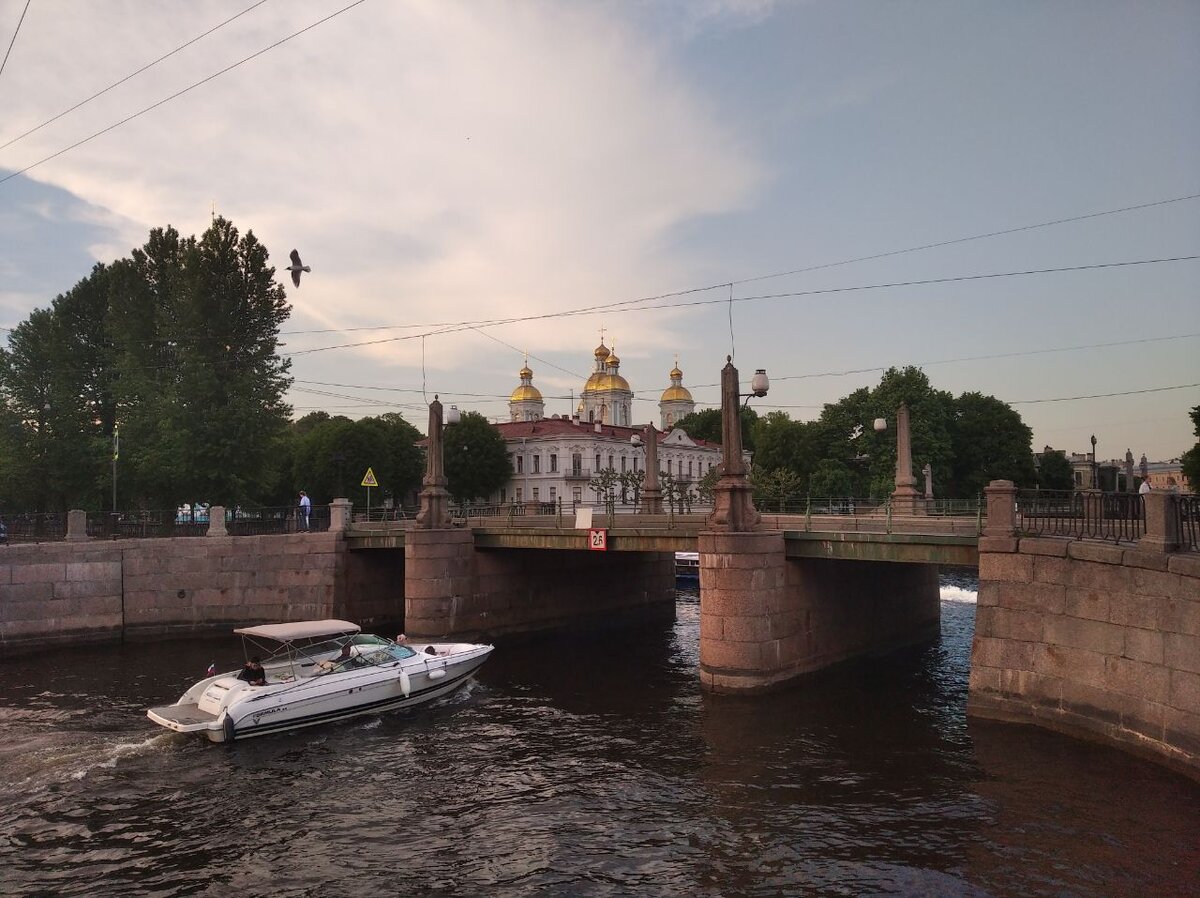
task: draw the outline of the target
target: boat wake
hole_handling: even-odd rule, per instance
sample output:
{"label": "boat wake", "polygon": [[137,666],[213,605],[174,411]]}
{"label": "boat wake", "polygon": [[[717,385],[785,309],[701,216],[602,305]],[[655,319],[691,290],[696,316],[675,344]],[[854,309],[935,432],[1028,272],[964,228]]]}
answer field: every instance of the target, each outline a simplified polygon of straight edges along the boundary
{"label": "boat wake", "polygon": [[69,775],[72,780],[81,780],[94,770],[115,768],[120,760],[166,750],[189,742],[186,738],[174,733],[159,733],[137,742],[124,742],[109,746],[102,750],[100,757],[94,759],[81,768],[75,770]]}

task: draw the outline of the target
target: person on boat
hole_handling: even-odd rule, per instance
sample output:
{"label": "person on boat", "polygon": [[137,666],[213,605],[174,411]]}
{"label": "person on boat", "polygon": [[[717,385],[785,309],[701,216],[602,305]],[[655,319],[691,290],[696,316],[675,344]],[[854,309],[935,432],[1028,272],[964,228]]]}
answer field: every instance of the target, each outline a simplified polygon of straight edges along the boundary
{"label": "person on boat", "polygon": [[266,676],[259,657],[255,656],[248,661],[237,678],[247,682],[252,686],[262,686],[266,685]]}

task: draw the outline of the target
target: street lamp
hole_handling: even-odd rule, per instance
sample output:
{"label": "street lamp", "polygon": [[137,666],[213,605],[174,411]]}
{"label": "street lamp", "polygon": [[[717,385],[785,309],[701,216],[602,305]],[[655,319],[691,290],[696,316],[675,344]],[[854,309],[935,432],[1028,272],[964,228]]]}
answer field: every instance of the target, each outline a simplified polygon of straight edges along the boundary
{"label": "street lamp", "polygon": [[[729,356],[721,375],[722,445],[721,477],[715,488],[715,507],[708,520],[709,529],[732,532],[749,532],[761,528],[761,517],[754,506],[745,461],[742,456],[741,417],[740,413],[751,396],[762,397],[768,393],[769,380],[764,369],[758,369],[751,381],[751,394],[741,394],[737,369],[732,364]],[[739,406],[738,399],[746,396],[746,403]]]}
{"label": "street lamp", "polygon": [[1092,449],[1091,456],[1092,478],[1092,489],[1098,489],[1099,487],[1097,472],[1096,448],[1097,440],[1096,436],[1093,434],[1090,439]]}

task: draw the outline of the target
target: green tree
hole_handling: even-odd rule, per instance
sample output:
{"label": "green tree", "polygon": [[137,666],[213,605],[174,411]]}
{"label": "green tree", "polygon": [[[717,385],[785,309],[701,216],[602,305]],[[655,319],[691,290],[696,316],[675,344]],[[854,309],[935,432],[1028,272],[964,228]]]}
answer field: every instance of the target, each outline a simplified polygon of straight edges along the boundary
{"label": "green tree", "polygon": [[[697,411],[683,417],[674,424],[674,428],[682,429],[692,438],[705,440],[719,445],[723,443],[721,420],[721,410],[717,408]],[[740,415],[743,449],[753,452],[755,448],[754,435],[754,427],[759,417],[753,408],[747,407],[740,410]]]}
{"label": "green tree", "polygon": [[751,482],[756,503],[761,510],[774,510],[781,513],[785,511],[789,503],[803,496],[804,483],[800,476],[788,468],[782,467],[769,471],[756,467],[751,473]]}
{"label": "green tree", "polygon": [[1037,473],[1037,484],[1039,488],[1049,490],[1072,490],[1074,486],[1074,476],[1071,464],[1066,457],[1065,450],[1055,450],[1047,446],[1039,457]]}
{"label": "green tree", "polygon": [[1182,456],[1182,474],[1186,479],[1192,491],[1200,491],[1200,406],[1196,406],[1189,412],[1194,428],[1194,433],[1197,438],[1197,443]]}
{"label": "green tree", "polygon": [[595,473],[589,482],[589,487],[596,496],[597,501],[603,504],[610,515],[614,512],[618,490],[621,485],[621,475],[610,466]]}
{"label": "green tree", "polygon": [[490,425],[485,417],[475,412],[463,412],[459,424],[447,426],[444,432],[445,468],[450,494],[460,502],[487,497],[496,492],[513,477],[513,466],[504,441],[497,430]]}
{"label": "green tree", "polygon": [[714,466],[707,471],[700,479],[697,484],[697,492],[700,500],[708,504],[714,503],[715,499],[715,487],[721,475],[720,466]]}
{"label": "green tree", "polygon": [[[953,451],[949,472],[951,494],[960,497],[979,496],[989,481],[1000,479],[1011,480],[1019,487],[1033,487],[1038,481],[1031,448],[1032,431],[1012,407],[998,399],[975,392],[967,392],[954,399],[954,416],[951,436]],[[939,475],[935,468],[934,479],[936,484]]]}
{"label": "green tree", "polygon": [[754,455],[754,467],[765,471],[788,470],[802,485],[802,492],[820,459],[818,426],[813,422],[794,421],[783,411],[774,411],[757,420],[754,427],[754,441],[756,448]]}

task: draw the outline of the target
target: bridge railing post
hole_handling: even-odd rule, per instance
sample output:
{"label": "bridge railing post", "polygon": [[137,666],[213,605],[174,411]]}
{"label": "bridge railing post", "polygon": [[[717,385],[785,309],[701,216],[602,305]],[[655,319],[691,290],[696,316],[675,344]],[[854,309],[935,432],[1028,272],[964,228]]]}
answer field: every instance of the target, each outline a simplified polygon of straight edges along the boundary
{"label": "bridge railing post", "polygon": [[989,483],[984,492],[986,499],[986,520],[981,535],[992,537],[1010,538],[1014,536],[1017,528],[1016,511],[1016,490],[1014,482],[1009,480],[997,480]]}
{"label": "bridge railing post", "polygon": [[1141,497],[1144,501],[1145,515],[1145,533],[1138,541],[1139,548],[1160,552],[1172,552],[1177,550],[1180,544],[1179,517],[1174,504],[1180,499],[1177,495],[1159,490],[1152,490]]}

